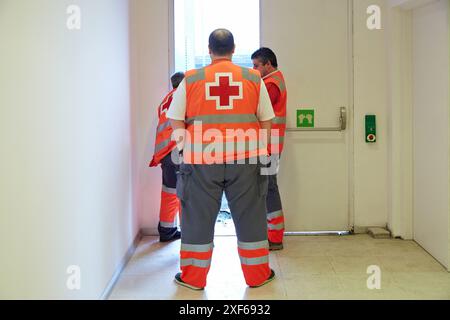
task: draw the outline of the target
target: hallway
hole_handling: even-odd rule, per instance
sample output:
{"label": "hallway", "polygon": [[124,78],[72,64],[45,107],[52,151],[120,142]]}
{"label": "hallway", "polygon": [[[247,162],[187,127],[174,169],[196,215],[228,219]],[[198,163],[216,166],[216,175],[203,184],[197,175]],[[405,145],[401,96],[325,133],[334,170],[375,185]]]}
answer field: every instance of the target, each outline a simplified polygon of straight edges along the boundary
{"label": "hallway", "polygon": [[[197,292],[176,285],[172,279],[179,270],[179,241],[167,244],[160,244],[157,237],[143,237],[134,255],[122,273],[110,297],[115,300],[130,299],[227,300],[247,299],[251,300],[302,299],[450,299],[450,273],[431,256],[413,241],[390,239],[374,239],[367,235],[351,235],[349,236],[316,236],[286,237],[285,250],[270,253],[270,263],[277,276],[276,280],[264,287],[257,289],[249,289],[244,282],[237,253],[235,237],[216,237],[212,264],[205,291]],[[381,269],[381,289],[368,290],[366,283],[369,276],[366,272],[369,265],[378,265]]]}
{"label": "hallway", "polygon": [[[0,300],[450,299],[450,0],[0,0],[0,145],[3,147],[0,168]],[[210,265],[210,244],[188,240],[189,229],[194,235],[210,238],[202,224],[204,217],[192,219],[191,228],[185,223],[209,204],[198,184],[184,177],[177,183],[176,169],[167,180],[160,167],[148,167],[156,154],[160,156],[174,145],[170,133],[173,124],[192,131],[198,117],[204,122],[205,136],[191,142],[200,147],[194,153],[207,157],[243,151],[227,149],[242,146],[249,157],[253,153],[273,152],[254,144],[259,139],[240,131],[269,125],[280,130],[279,141],[284,146],[277,175],[281,204],[262,206],[265,179],[241,179],[240,193],[250,199],[244,205],[231,203],[235,212],[261,212],[241,230],[242,219],[235,219],[239,231],[265,233],[266,224],[261,214],[268,214],[268,231],[289,237],[271,241],[285,250],[270,253],[270,266],[276,271],[276,280],[259,289],[248,289],[241,270],[234,224],[224,205],[216,226],[216,240],[206,291],[195,292],[175,284],[174,277],[182,265],[202,269]],[[176,218],[176,194],[195,209],[184,211],[184,238],[190,253],[180,259],[180,242],[160,243],[158,227],[167,227],[174,236],[182,218]],[[260,239],[245,239],[251,249],[240,248],[244,266],[263,266],[266,272],[253,271],[250,277],[268,274],[267,253]],[[234,55],[216,57],[210,49],[210,34],[217,28],[228,28],[233,34]],[[172,123],[167,116],[171,110],[183,111],[183,104],[166,98],[173,87],[172,74],[188,71],[184,112]],[[263,61],[251,58],[260,48],[271,48],[278,68],[263,76]],[[205,71],[215,57],[231,60],[236,65],[210,74]],[[276,85],[271,109],[266,97],[266,108],[261,108],[261,92]],[[187,98],[195,82],[200,103],[209,106],[192,112],[198,105]],[[235,136],[223,145],[219,141],[226,129],[234,129]],[[391,238],[375,239],[369,235],[375,229]],[[259,117],[260,109],[266,109],[274,118]],[[333,231],[347,236],[324,236]],[[291,236],[292,234],[315,234],[314,236]]]}

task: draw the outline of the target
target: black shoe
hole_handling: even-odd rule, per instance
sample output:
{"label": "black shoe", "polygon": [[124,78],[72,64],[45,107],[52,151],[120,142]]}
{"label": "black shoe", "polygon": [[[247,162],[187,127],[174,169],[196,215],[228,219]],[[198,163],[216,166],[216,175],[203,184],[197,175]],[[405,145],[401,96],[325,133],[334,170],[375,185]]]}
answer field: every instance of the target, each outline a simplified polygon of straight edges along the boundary
{"label": "black shoe", "polygon": [[283,243],[278,243],[270,242],[269,240],[269,250],[272,251],[282,250],[283,248]]}
{"label": "black shoe", "polygon": [[257,288],[261,287],[270,282],[273,280],[274,280],[275,276],[275,272],[271,269],[271,274],[268,279],[263,282],[262,284],[254,286],[248,286],[251,288]]}
{"label": "black shoe", "polygon": [[175,282],[180,285],[196,291],[200,291],[205,289],[203,288],[197,287],[189,284],[185,282],[181,279],[181,273],[177,273],[175,276]]}
{"label": "black shoe", "polygon": [[160,242],[164,242],[163,243],[177,240],[181,239],[181,233],[180,231],[176,231],[172,236],[168,237],[160,237]]}
{"label": "black shoe", "polygon": [[181,234],[177,227],[162,227],[160,222],[158,225],[158,230],[160,237],[160,242],[168,242],[180,239],[181,238]]}

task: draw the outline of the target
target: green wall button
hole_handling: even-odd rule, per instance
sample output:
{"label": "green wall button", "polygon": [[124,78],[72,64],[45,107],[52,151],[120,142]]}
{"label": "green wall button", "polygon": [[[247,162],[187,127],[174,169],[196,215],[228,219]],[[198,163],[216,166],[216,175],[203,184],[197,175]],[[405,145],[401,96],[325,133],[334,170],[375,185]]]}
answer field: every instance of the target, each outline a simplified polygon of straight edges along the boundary
{"label": "green wall button", "polygon": [[374,115],[366,115],[365,118],[365,138],[367,143],[375,143],[377,139],[376,124],[376,116]]}

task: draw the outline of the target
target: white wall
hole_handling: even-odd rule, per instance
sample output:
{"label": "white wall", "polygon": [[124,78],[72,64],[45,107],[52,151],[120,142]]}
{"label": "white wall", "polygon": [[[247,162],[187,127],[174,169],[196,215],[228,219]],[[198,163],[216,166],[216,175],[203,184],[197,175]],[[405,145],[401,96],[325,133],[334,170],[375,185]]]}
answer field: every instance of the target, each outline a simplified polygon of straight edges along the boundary
{"label": "white wall", "polygon": [[414,91],[413,100],[414,126],[414,239],[444,265],[449,268],[449,219],[450,171],[449,108],[450,104],[449,95],[450,80],[449,73],[449,0],[441,0],[413,10],[413,87]]}
{"label": "white wall", "polygon": [[145,234],[157,234],[157,227],[159,219],[159,211],[161,187],[161,168],[148,168],[148,166],[153,154],[157,121],[157,108],[168,91],[169,83],[169,0],[130,0],[131,29],[131,48],[132,62],[131,66],[132,98],[133,181],[133,192],[141,227]]}
{"label": "white wall", "polygon": [[423,6],[435,1],[437,0],[389,0],[389,2],[392,7],[396,7],[400,8],[404,10],[409,10]]}
{"label": "white wall", "polygon": [[389,151],[389,186],[388,190],[389,200],[389,207],[388,226],[394,237],[400,237],[404,239],[413,239],[413,221],[412,217],[413,189],[412,185],[413,157],[412,138],[413,134],[412,117],[412,13],[397,7],[391,7],[388,12],[388,20],[389,36],[388,40],[389,72],[388,84],[389,92],[389,122],[388,131],[390,136]]}
{"label": "white wall", "polygon": [[[354,0],[354,7],[354,207],[355,217],[354,223],[357,230],[361,227],[374,226],[386,226],[388,218],[388,143],[390,137],[388,133],[388,122],[387,71],[386,38],[387,34],[386,27],[386,0]],[[367,8],[371,5],[379,5],[382,10],[382,30],[368,30],[367,25]],[[365,140],[365,114],[375,114],[377,118],[377,143],[368,145]]]}
{"label": "white wall", "polygon": [[[138,231],[137,219],[132,213],[130,155],[130,126],[128,0],[32,0],[1,0],[0,5],[0,141],[1,148],[0,185],[0,298],[51,299],[95,299],[99,298]],[[82,30],[69,32],[66,27],[66,9],[69,4],[78,4],[82,11]],[[78,265],[81,269],[81,291],[69,291],[66,287],[68,265]]]}
{"label": "white wall", "polygon": [[438,260],[450,270],[450,231],[449,162],[449,93],[450,89],[449,50],[450,37],[449,10],[449,0],[390,0],[389,15],[391,35],[389,46],[390,66],[390,97],[392,142],[391,147],[390,167],[391,189],[389,223],[391,229],[395,235],[408,239],[414,239]]}

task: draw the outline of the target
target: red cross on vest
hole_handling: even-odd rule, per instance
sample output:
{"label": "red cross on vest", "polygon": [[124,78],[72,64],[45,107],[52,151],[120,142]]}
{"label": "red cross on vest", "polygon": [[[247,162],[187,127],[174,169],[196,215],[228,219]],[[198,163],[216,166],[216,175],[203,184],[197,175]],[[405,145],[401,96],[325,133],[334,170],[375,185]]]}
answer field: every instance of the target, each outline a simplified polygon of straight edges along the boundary
{"label": "red cross on vest", "polygon": [[243,86],[242,82],[233,82],[233,77],[232,73],[215,73],[215,82],[211,83],[206,83],[206,100],[211,100],[216,101],[216,106],[217,110],[229,110],[233,109],[233,101],[243,99]]}

